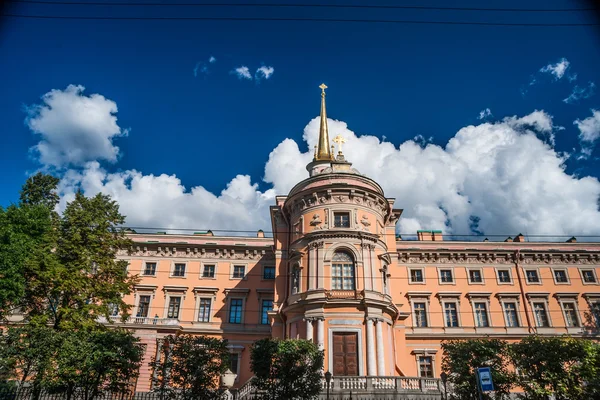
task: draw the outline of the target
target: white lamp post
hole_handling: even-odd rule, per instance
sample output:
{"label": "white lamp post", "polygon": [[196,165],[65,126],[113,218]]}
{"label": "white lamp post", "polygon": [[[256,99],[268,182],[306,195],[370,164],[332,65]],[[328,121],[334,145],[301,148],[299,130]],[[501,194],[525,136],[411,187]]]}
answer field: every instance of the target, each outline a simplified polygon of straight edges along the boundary
{"label": "white lamp post", "polygon": [[223,375],[221,377],[221,381],[223,388],[224,386],[229,393],[229,394],[228,398],[232,398],[233,396],[230,390],[230,389],[234,384],[237,374],[233,373],[230,369],[227,369]]}

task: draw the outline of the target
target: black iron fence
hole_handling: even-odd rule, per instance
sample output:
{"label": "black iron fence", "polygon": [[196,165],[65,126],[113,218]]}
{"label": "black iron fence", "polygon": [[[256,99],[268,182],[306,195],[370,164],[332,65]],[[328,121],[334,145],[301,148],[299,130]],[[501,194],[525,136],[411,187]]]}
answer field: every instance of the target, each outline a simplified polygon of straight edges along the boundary
{"label": "black iron fence", "polygon": [[37,392],[31,387],[21,387],[23,388],[0,389],[0,400],[161,400],[159,393],[149,392],[121,393],[108,393],[106,392],[98,394],[91,399],[81,392],[76,391],[69,396],[65,393],[50,393],[45,391]]}

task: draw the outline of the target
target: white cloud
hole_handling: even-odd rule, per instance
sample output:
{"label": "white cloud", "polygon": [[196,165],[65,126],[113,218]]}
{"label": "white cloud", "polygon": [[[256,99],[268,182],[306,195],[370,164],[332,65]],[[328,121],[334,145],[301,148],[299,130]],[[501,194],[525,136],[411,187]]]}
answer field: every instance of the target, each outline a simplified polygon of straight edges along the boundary
{"label": "white cloud", "polygon": [[600,138],[600,110],[591,110],[593,115],[582,120],[577,119],[574,123],[580,131],[579,136],[580,141],[585,142],[592,143]]}
{"label": "white cloud", "polygon": [[209,63],[215,63],[217,60],[214,56],[210,56],[209,61]]}
{"label": "white cloud", "polygon": [[561,79],[564,75],[570,64],[570,63],[566,58],[562,58],[560,61],[554,64],[549,64],[541,68],[540,72],[553,74],[556,80]]}
{"label": "white cloud", "polygon": [[481,120],[482,120],[489,117],[493,116],[490,109],[489,108],[483,109],[485,110],[480,111],[478,119]]}
{"label": "white cloud", "polygon": [[120,128],[117,123],[117,106],[115,102],[99,94],[94,94],[87,96],[83,94],[85,88],[80,85],[70,85],[64,90],[54,89],[42,96],[42,103],[26,107],[27,116],[26,124],[34,133],[40,135],[41,141],[31,149],[43,165],[59,168],[71,165],[80,166],[91,160],[104,160],[110,162],[116,162],[119,154],[119,149],[113,142],[114,138],[121,136],[126,136],[128,131]]}
{"label": "white cloud", "polygon": [[576,102],[581,99],[589,98],[594,94],[595,90],[595,82],[589,82],[587,87],[580,87],[579,85],[575,85],[571,94],[566,98],[562,101],[569,104]]}
{"label": "white cloud", "polygon": [[262,66],[257,69],[255,76],[257,80],[262,78],[267,79],[269,79],[274,72],[274,68],[271,66]]}
{"label": "white cloud", "polygon": [[247,66],[241,66],[235,69],[231,72],[234,74],[240,79],[245,79],[252,80],[252,76]]}

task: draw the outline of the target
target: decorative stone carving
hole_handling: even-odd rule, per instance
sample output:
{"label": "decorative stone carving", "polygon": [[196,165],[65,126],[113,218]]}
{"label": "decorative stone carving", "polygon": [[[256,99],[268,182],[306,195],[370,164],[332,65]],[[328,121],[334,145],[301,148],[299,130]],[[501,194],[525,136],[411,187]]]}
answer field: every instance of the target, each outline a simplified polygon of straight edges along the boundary
{"label": "decorative stone carving", "polygon": [[310,220],[310,225],[313,226],[317,226],[321,224],[322,222],[319,215],[318,214],[314,214],[311,221]]}

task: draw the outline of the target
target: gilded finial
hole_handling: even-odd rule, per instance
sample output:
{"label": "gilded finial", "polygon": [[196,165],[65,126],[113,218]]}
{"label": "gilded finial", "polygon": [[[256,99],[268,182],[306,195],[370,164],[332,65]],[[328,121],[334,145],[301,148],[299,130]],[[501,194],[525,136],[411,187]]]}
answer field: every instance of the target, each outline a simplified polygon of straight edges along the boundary
{"label": "gilded finial", "polygon": [[333,153],[331,150],[330,152],[329,143],[326,107],[325,97],[326,95],[325,90],[328,87],[323,83],[318,87],[322,89],[321,98],[320,128],[318,146],[314,159],[316,161],[333,160]]}
{"label": "gilded finial", "polygon": [[343,136],[342,137],[339,133],[333,140],[334,142],[338,144],[338,153],[341,154],[342,154],[342,145],[347,142],[346,141]]}

